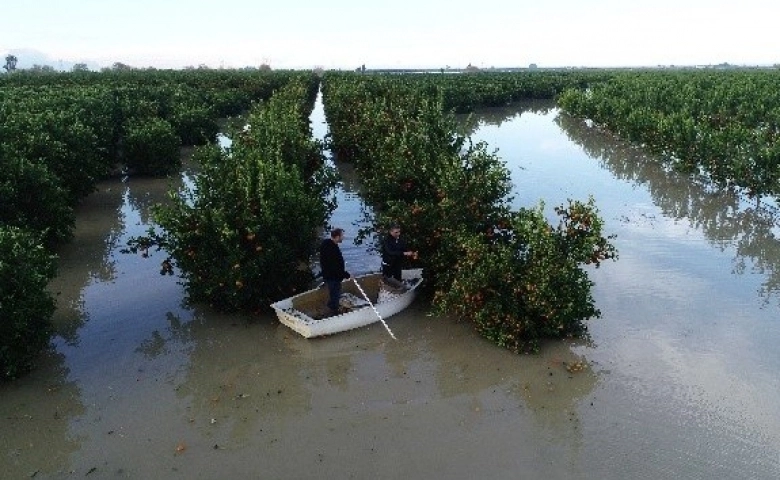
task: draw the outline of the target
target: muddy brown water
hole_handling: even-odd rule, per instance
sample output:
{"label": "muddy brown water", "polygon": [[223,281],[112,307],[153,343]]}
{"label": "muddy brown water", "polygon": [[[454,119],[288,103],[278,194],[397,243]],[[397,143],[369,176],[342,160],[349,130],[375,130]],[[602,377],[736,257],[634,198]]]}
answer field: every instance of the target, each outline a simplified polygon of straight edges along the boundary
{"label": "muddy brown water", "polygon": [[[704,182],[670,173],[651,158],[585,123],[565,116],[548,103],[533,103],[509,109],[490,109],[463,122],[475,137],[497,148],[513,173],[516,205],[529,206],[544,198],[548,210],[570,197],[584,199],[593,194],[620,251],[620,260],[589,271],[602,317],[590,321],[591,341],[549,341],[538,356],[516,356],[479,338],[467,323],[429,315],[427,306],[418,302],[389,321],[398,341],[391,340],[380,324],[323,339],[305,340],[270,317],[225,315],[187,304],[177,278],[159,275],[159,252],[147,259],[118,252],[129,238],[147,229],[150,205],[165,198],[166,180],[105,181],[79,210],[75,239],[60,252],[60,273],[50,288],[58,294],[57,335],[37,370],[18,381],[0,386],[0,478],[451,478],[652,479],[675,478],[768,479],[780,477],[780,311],[778,218],[776,212],[731,194],[713,192]],[[352,243],[362,208],[353,182],[345,182],[332,223],[348,228],[343,247],[350,269],[366,271],[378,268],[377,256]],[[322,136],[325,128],[320,104],[312,117],[315,134]],[[186,168],[176,183],[187,181],[194,173]]]}

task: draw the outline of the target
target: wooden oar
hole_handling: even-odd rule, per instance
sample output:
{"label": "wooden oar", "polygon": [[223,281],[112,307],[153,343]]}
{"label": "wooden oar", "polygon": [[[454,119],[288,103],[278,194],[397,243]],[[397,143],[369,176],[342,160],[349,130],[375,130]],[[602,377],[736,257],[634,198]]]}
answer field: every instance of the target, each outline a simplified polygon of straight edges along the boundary
{"label": "wooden oar", "polygon": [[353,280],[359,290],[365,299],[369,304],[390,335],[394,340],[398,340],[396,338],[384,320],[367,295],[360,285],[355,277],[352,277]]}

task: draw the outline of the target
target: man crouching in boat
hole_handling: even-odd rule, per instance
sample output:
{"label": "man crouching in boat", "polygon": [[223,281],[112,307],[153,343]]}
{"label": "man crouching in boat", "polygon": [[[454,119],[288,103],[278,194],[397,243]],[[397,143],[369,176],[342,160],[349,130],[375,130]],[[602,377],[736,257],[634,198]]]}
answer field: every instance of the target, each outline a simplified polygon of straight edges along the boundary
{"label": "man crouching in boat", "polygon": [[344,233],[343,229],[336,228],[331,231],[330,238],[323,240],[320,246],[320,263],[322,275],[325,283],[329,291],[329,299],[327,305],[331,315],[338,314],[339,303],[341,292],[341,284],[344,279],[351,279],[351,275],[345,270],[345,265],[342,253],[339,246],[343,239]]}

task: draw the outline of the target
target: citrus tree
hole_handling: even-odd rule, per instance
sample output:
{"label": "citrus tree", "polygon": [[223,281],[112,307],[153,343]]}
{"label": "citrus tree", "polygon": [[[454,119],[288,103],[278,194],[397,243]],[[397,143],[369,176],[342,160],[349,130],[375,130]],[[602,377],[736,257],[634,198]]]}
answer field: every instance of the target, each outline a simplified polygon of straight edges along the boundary
{"label": "citrus tree", "polygon": [[584,320],[600,315],[591,293],[592,284],[583,266],[589,265],[599,266],[604,260],[617,258],[617,252],[608,239],[602,236],[602,222],[591,198],[588,203],[570,201],[568,205],[555,208],[561,222],[554,229],[544,217],[542,204],[536,209],[522,209],[513,213],[499,226],[478,235],[460,231],[451,238],[452,247],[457,253],[458,260],[453,264],[447,288],[439,288],[436,293],[436,304],[438,309],[472,321],[480,334],[500,345],[517,352],[537,350],[541,339],[585,335],[587,328]]}
{"label": "citrus tree", "polygon": [[30,369],[39,353],[48,343],[51,330],[51,318],[56,304],[47,289],[48,282],[55,276],[55,258],[42,246],[39,234],[15,227],[0,226],[0,378],[14,378]]}
{"label": "citrus tree", "polygon": [[319,228],[325,224],[334,204],[328,196],[335,183],[335,174],[325,164],[320,144],[311,138],[307,117],[300,110],[308,105],[309,85],[303,81],[293,82],[267,102],[257,103],[247,117],[248,125],[231,130],[232,146],[227,151],[214,144],[196,148],[194,160],[201,166],[192,186],[170,192],[170,202],[153,208],[154,218],[163,231],[134,241],[131,246],[136,250],[155,244],[167,251],[171,257],[163,262],[162,273],[173,273],[173,266],[180,268],[190,300],[206,302],[224,311],[254,311],[268,308],[268,304],[302,290],[314,280],[308,262],[315,251]]}

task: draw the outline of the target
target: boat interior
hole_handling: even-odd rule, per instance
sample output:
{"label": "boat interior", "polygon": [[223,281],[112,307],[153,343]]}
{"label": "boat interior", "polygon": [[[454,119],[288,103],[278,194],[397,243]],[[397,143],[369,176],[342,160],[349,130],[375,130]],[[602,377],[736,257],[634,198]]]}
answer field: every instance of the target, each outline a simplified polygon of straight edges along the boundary
{"label": "boat interior", "polygon": [[[293,308],[315,319],[323,318],[330,314],[326,305],[328,300],[328,291],[324,283],[321,287],[298,297],[292,299],[292,304]],[[382,282],[381,274],[377,273],[357,278],[357,280],[371,302],[376,304],[379,294],[380,285]],[[364,298],[354,281],[342,282],[342,294],[349,293],[358,298]]]}

